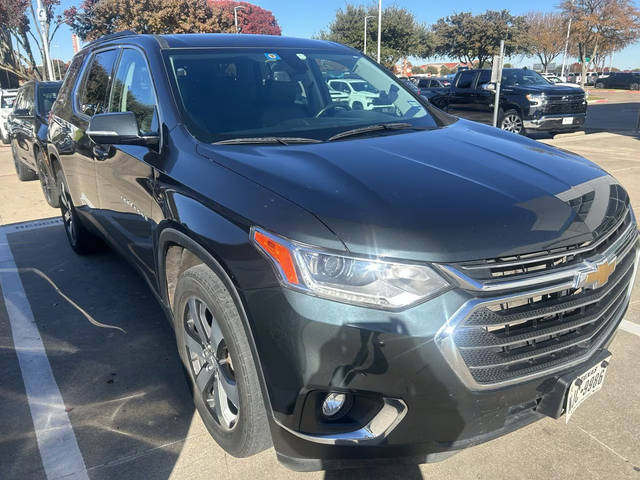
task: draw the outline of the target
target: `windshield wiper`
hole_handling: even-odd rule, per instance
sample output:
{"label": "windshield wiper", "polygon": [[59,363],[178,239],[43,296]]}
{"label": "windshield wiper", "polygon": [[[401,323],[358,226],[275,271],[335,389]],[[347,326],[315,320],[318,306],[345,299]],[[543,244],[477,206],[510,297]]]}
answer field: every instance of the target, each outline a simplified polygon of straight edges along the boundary
{"label": "windshield wiper", "polygon": [[434,127],[415,126],[409,123],[387,123],[383,124],[376,124],[349,130],[339,133],[329,138],[328,141],[332,141],[344,138],[368,133],[377,131],[400,130],[410,129],[411,130],[426,130],[431,129]]}
{"label": "windshield wiper", "polygon": [[310,143],[320,143],[320,140],[310,138],[294,137],[239,137],[241,138],[229,139],[216,142],[213,144],[222,145],[247,144],[279,144],[284,145]]}

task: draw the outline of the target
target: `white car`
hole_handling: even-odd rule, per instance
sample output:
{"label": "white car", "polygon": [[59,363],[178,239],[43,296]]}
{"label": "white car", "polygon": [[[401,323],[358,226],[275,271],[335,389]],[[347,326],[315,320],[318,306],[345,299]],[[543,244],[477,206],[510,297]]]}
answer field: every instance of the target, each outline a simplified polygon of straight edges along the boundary
{"label": "white car", "polygon": [[334,90],[348,95],[348,106],[353,110],[368,110],[390,108],[390,105],[380,105],[377,102],[381,95],[377,89],[364,80],[358,79],[332,79],[327,82],[330,90]]}
{"label": "white car", "polygon": [[540,73],[540,75],[552,84],[558,86],[565,86],[576,87],[575,83],[564,82],[559,76],[551,73]]}
{"label": "white car", "polygon": [[7,122],[9,114],[13,111],[13,106],[18,90],[19,89],[7,89],[3,90],[0,90],[0,140],[5,144],[9,144],[9,135]]}

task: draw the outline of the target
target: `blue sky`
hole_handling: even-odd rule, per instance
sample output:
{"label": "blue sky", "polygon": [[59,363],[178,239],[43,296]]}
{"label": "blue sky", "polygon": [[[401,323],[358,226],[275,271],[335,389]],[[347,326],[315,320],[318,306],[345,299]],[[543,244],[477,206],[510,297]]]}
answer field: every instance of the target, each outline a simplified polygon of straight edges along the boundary
{"label": "blue sky", "polygon": [[[336,10],[345,6],[347,2],[343,0],[324,0],[320,1],[304,0],[255,0],[253,2],[273,12],[282,29],[283,35],[302,37],[309,37],[326,28],[333,18]],[[435,1],[415,0],[383,0],[383,6],[394,4],[412,11],[418,21],[433,24],[438,18],[462,11],[471,11],[475,13],[481,13],[488,9],[499,10],[507,7],[513,14],[524,14],[531,10],[553,11],[561,0],[538,0],[534,2],[510,2],[506,0],[485,0],[481,2],[469,0]],[[637,43],[614,55],[614,66],[623,69],[640,67],[640,43]],[[53,43],[59,46],[52,48],[52,55],[67,60],[72,57],[71,32],[65,24],[59,29]],[[517,65],[531,65],[534,60],[517,57],[510,60]],[[62,0],[60,11],[73,5],[79,5],[82,0]],[[366,5],[372,2],[354,2]],[[562,62],[561,57],[557,61]]]}

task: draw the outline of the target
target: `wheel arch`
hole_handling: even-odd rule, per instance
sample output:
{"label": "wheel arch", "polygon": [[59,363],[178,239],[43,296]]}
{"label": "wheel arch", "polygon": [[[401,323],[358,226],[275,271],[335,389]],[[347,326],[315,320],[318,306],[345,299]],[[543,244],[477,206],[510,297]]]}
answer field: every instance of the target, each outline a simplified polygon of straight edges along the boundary
{"label": "wheel arch", "polygon": [[173,297],[179,276],[190,267],[201,264],[205,264],[220,278],[230,294],[239,313],[243,328],[251,349],[251,353],[256,369],[265,406],[268,413],[270,427],[273,416],[270,399],[262,366],[244,304],[227,268],[202,245],[186,233],[173,227],[169,226],[163,229],[158,238],[157,248],[158,278],[159,291],[161,299],[165,304],[165,309],[168,310],[173,328],[177,328],[173,314]]}

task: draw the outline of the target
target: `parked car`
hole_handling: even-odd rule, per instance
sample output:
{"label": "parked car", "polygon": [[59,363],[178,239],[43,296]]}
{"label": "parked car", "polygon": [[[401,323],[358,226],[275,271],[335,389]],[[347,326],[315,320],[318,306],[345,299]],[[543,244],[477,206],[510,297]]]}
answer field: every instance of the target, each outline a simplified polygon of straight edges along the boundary
{"label": "parked car", "polygon": [[[504,69],[500,94],[500,110],[498,122],[499,128],[524,135],[528,130],[533,131],[567,132],[581,129],[586,119],[587,103],[584,90],[577,87],[554,86],[533,70],[523,69]],[[438,96],[430,99],[433,104],[454,115],[490,125],[493,119],[495,92],[494,85],[490,83],[491,69],[462,71],[457,74],[449,90]]]}
{"label": "parked car", "polygon": [[596,88],[614,88],[636,90],[640,90],[640,72],[631,73],[617,72],[612,72],[608,77],[599,79],[595,85]]}
{"label": "parked car", "polygon": [[16,95],[18,90],[16,89],[4,89],[0,91],[0,140],[5,144],[9,144],[8,117],[12,110]]}
{"label": "parked car", "polygon": [[49,180],[52,176],[50,163],[47,153],[47,141],[48,115],[60,89],[61,82],[49,82],[31,81],[24,84],[18,91],[13,110],[9,118],[10,141],[13,159],[17,175],[20,180],[25,181],[40,179],[41,184],[45,198],[51,206],[58,207],[59,196],[55,183]]}
{"label": "parked car", "polygon": [[[628,195],[615,179],[584,158],[511,133],[451,116],[435,108],[358,50],[331,42],[271,36],[209,34],[189,35],[138,35],[123,32],[90,43],[74,57],[50,119],[49,151],[60,193],[63,224],[73,251],[91,253],[100,237],[132,263],[151,288],[171,322],[200,417],[215,440],[233,456],[249,456],[273,444],[280,463],[297,470],[329,469],[367,464],[437,461],[462,449],[511,432],[544,417],[570,416],[580,402],[602,386],[611,353],[606,349],[627,308],[638,256],[638,232]],[[323,73],[326,68],[350,71],[387,98],[393,110],[357,109],[332,102]],[[460,72],[470,88],[483,72]],[[551,89],[533,84],[530,95],[541,95]]]}
{"label": "parked car", "polygon": [[573,83],[568,82],[564,82],[559,76],[552,73],[542,72],[541,71],[540,75],[550,83],[553,85],[560,86],[567,86],[574,87],[577,86]]}
{"label": "parked car", "polygon": [[579,73],[571,72],[566,75],[566,82],[568,83],[572,83],[579,84],[581,81],[581,74]]}
{"label": "parked car", "polygon": [[368,82],[360,78],[344,78],[340,79],[331,79],[326,82],[330,89],[339,91],[348,95],[348,107],[354,110],[360,110],[387,109],[392,108],[384,99],[381,95],[381,92]]}
{"label": "parked car", "polygon": [[426,98],[430,98],[436,95],[441,94],[449,89],[451,82],[449,79],[442,77],[432,77],[428,78],[421,78],[417,79],[416,84],[418,88],[420,94]]}

